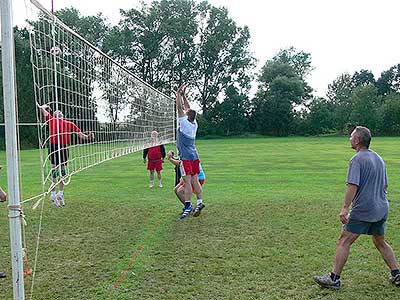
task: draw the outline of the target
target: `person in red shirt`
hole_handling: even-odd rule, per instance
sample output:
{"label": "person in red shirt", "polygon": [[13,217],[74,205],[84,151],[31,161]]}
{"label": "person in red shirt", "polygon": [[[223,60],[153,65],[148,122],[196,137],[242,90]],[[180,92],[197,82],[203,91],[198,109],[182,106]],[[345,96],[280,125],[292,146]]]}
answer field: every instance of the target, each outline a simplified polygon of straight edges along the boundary
{"label": "person in red shirt", "polygon": [[58,110],[54,112],[54,115],[51,115],[49,105],[37,105],[42,115],[45,119],[48,125],[50,134],[48,152],[49,150],[49,156],[52,166],[52,179],[53,183],[50,197],[56,207],[60,207],[65,205],[64,196],[64,184],[62,179],[59,183],[59,191],[57,195],[56,192],[57,178],[66,176],[66,171],[65,169],[68,163],[69,153],[68,147],[71,141],[71,134],[76,133],[79,138],[87,140],[95,138],[93,133],[86,134],[82,132],[80,128],[70,121],[64,120],[62,112]]}
{"label": "person in red shirt", "polygon": [[157,143],[158,132],[154,131],[151,134],[151,143],[155,146],[144,149],[143,154],[143,160],[145,164],[148,157],[147,169],[150,173],[150,182],[149,186],[150,188],[154,187],[154,171],[157,172],[159,187],[163,187],[162,182],[162,178],[161,171],[163,168],[163,160],[166,156],[165,149],[164,145],[156,145]]}

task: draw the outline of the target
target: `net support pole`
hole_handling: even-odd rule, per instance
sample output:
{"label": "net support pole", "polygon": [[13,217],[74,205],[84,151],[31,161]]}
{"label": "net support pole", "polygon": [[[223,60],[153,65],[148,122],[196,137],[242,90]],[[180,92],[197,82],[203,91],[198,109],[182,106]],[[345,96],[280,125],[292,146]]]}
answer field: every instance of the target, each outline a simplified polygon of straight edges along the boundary
{"label": "net support pole", "polygon": [[11,0],[1,0],[1,33],[2,63],[3,85],[4,107],[6,138],[7,169],[9,204],[10,233],[12,268],[13,294],[13,300],[25,300],[23,262],[22,243],[20,210],[19,171],[17,141],[16,112],[16,94],[14,48],[14,39],[12,21],[12,7]]}

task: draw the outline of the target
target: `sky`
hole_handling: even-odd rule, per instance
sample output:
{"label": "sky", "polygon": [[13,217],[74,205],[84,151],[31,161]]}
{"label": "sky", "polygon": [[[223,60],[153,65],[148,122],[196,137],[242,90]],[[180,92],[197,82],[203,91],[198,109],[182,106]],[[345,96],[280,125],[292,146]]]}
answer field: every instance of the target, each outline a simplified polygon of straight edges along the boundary
{"label": "sky", "polygon": [[[239,26],[248,26],[251,34],[251,50],[254,56],[258,61],[258,70],[281,49],[293,46],[297,49],[311,54],[314,70],[309,77],[308,81],[315,91],[315,95],[324,97],[329,83],[346,71],[351,74],[362,69],[372,70],[377,80],[381,72],[400,62],[400,40],[398,36],[400,4],[400,0],[222,0],[208,0],[215,6],[223,6],[227,7],[231,17]],[[84,15],[93,15],[101,12],[108,17],[110,22],[116,24],[120,18],[119,9],[126,9],[141,5],[139,0],[54,0],[55,10],[72,6],[78,9]],[[26,17],[25,0],[13,0],[14,14],[14,24],[21,24]],[[38,0],[41,4],[50,10],[51,6],[51,0]]]}

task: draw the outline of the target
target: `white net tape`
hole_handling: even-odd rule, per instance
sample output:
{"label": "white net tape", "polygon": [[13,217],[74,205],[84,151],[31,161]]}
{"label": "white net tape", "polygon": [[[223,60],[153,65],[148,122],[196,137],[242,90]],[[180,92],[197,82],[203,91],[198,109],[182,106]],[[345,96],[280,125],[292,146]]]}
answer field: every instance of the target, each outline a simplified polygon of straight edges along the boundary
{"label": "white net tape", "polygon": [[[52,181],[52,170],[50,142],[60,144],[69,151],[64,182],[68,183],[70,176],[80,171],[105,161],[143,149],[149,146],[152,131],[158,131],[158,143],[163,144],[174,142],[174,101],[145,83],[124,67],[99,50],[69,28],[45,9],[36,0],[31,0],[37,10],[36,19],[31,22],[30,32],[33,70],[36,102],[41,105],[46,104],[50,106],[52,116],[57,111],[62,111],[64,120],[73,122],[85,133],[94,133],[95,139],[79,139],[76,134],[72,135],[71,141],[64,146],[63,135],[64,128],[57,124],[51,136],[49,129],[51,120],[46,120],[38,109],[39,137],[43,172],[42,177],[44,186]],[[60,168],[63,153],[59,151],[53,153],[53,164]]]}

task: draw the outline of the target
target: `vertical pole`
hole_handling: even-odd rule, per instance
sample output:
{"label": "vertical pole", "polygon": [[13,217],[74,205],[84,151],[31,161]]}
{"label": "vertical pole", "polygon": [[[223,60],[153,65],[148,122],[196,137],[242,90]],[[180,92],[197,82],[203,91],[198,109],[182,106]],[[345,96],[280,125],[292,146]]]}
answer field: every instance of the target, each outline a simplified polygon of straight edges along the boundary
{"label": "vertical pole", "polygon": [[3,83],[4,110],[5,118],[6,142],[7,166],[9,205],[10,233],[11,249],[13,290],[14,300],[25,300],[24,289],[23,257],[22,250],[21,223],[20,212],[19,174],[18,153],[17,145],[16,108],[15,60],[14,59],[14,39],[12,23],[12,7],[11,0],[1,0],[1,13],[2,61]]}

